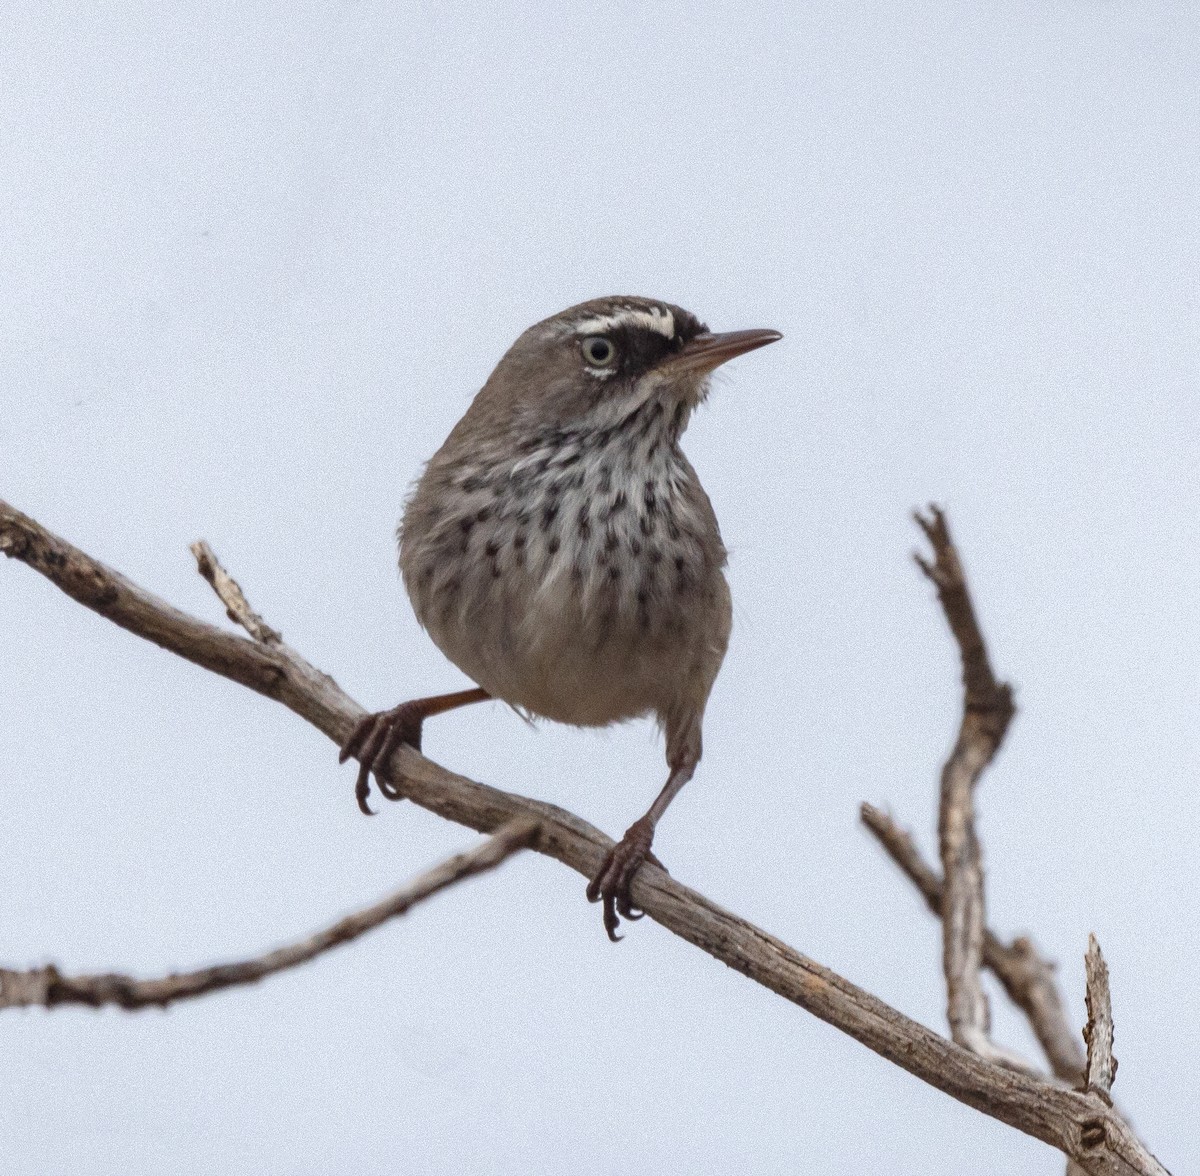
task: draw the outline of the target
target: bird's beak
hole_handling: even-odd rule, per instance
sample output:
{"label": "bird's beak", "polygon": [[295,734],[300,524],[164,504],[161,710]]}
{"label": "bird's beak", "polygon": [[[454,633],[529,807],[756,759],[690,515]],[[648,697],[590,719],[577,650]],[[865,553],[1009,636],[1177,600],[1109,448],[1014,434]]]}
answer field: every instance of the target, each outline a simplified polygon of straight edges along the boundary
{"label": "bird's beak", "polygon": [[731,359],[779,340],[783,337],[778,331],[766,329],[754,329],[716,334],[702,334],[692,339],[679,351],[669,356],[658,365],[658,370],[666,372],[673,376],[687,374],[700,375],[705,374]]}

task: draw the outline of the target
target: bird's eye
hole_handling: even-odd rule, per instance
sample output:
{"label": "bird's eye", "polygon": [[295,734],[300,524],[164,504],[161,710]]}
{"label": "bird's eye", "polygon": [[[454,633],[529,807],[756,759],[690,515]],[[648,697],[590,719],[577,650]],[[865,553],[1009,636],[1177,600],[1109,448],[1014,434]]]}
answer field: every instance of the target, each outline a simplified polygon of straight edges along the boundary
{"label": "bird's eye", "polygon": [[582,347],[583,357],[590,366],[605,367],[611,365],[615,358],[616,350],[610,339],[605,336],[599,335],[587,337],[583,342]]}

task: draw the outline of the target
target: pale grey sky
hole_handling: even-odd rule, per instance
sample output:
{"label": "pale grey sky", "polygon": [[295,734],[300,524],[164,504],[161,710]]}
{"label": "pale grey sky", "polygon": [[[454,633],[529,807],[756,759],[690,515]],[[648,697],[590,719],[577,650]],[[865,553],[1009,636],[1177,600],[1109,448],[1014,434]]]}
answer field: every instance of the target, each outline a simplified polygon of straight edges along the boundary
{"label": "pale grey sky", "polygon": [[[186,547],[205,536],[274,626],[369,707],[463,684],[414,622],[396,574],[392,534],[406,488],[520,329],[584,297],[628,291],[680,302],[719,329],[777,327],[786,341],[732,365],[685,438],[731,547],[736,633],[707,715],[705,762],[662,825],[657,849],[675,875],[941,1031],[938,930],[856,823],[861,799],[886,803],[932,847],[935,780],[957,720],[957,665],[931,593],[912,566],[910,509],[933,498],[948,505],[999,671],[1015,681],[1021,712],[979,799],[994,927],[1031,933],[1054,959],[1080,1024],[1086,933],[1097,932],[1112,968],[1121,1100],[1162,1160],[1179,1173],[1195,1168],[1200,771],[1200,286],[1200,17],[1181,3],[434,6],[242,0],[239,4],[9,4],[1,46],[0,496],[185,609],[220,617]],[[346,949],[258,987],[141,1015],[68,1011],[4,1016],[0,1148],[6,1173],[650,1172],[1061,1173],[1055,1153],[951,1101],[644,921],[612,948],[576,876],[529,854]],[[258,952],[376,898],[474,836],[403,804],[362,819],[332,745],[281,708],[166,655],[85,612],[19,564],[3,564],[0,675],[0,963],[153,974]],[[648,723],[597,734],[526,725],[495,706],[431,722],[425,747],[448,767],[567,806],[616,835],[645,807],[663,778],[662,747]],[[1018,1018],[995,1001],[998,1037],[1032,1051]]]}

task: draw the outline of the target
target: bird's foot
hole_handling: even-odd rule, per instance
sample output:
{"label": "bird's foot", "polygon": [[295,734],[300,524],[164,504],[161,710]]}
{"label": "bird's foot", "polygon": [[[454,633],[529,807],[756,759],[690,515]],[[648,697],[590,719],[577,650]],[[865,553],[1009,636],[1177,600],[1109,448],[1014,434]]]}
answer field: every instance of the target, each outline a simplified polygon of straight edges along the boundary
{"label": "bird's foot", "polygon": [[643,817],[631,826],[620,841],[610,849],[596,875],[589,884],[586,894],[590,902],[603,901],[603,923],[609,939],[615,943],[623,937],[616,934],[621,917],[631,920],[641,919],[644,913],[633,907],[630,892],[632,880],[643,862],[648,861],[666,871],[662,864],[650,850],[654,831],[653,825]]}
{"label": "bird's foot", "polygon": [[388,800],[402,800],[404,794],[383,774],[392,755],[400,745],[406,744],[419,751],[421,747],[422,724],[426,716],[420,700],[401,704],[390,710],[367,715],[359,722],[339,753],[339,764],[356,757],[360,764],[354,793],[360,810],[367,815],[374,815],[367,802],[370,791],[369,776],[374,773],[380,793]]}

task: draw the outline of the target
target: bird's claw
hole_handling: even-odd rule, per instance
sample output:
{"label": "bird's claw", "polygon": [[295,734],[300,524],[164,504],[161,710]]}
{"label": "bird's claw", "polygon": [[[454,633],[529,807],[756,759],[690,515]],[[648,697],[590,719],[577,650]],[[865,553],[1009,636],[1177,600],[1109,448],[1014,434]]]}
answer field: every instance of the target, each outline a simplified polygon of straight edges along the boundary
{"label": "bird's claw", "polygon": [[421,734],[424,715],[410,703],[404,703],[391,710],[363,716],[340,751],[338,763],[345,763],[348,759],[357,758],[360,764],[355,789],[357,805],[365,815],[374,815],[367,802],[370,792],[370,775],[374,773],[380,793],[388,800],[402,800],[404,794],[383,773],[393,753],[404,743],[419,751],[421,747]]}
{"label": "bird's claw", "polygon": [[649,861],[663,869],[662,864],[650,851],[654,827],[639,820],[625,832],[624,837],[609,850],[599,870],[588,886],[586,894],[590,902],[603,901],[603,924],[609,939],[615,943],[623,937],[616,933],[621,919],[638,920],[645,914],[633,906],[630,891],[632,880],[643,863]]}

